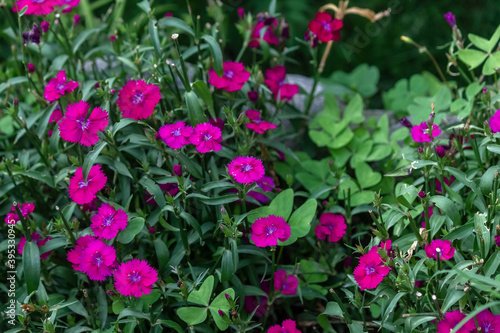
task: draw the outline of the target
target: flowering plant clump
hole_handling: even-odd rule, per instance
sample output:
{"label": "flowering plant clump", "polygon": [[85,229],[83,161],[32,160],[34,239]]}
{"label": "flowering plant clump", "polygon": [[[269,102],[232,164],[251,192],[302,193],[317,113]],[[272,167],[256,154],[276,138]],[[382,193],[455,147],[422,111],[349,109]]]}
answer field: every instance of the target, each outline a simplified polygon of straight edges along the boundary
{"label": "flowering plant clump", "polygon": [[[250,0],[238,8],[226,1],[157,1],[19,0],[2,2],[0,81],[0,213],[3,217],[0,235],[0,295],[0,332],[272,332],[403,333],[500,332],[500,133],[500,29],[486,24],[489,15],[482,15],[481,36],[467,30],[462,12],[437,12],[437,6],[426,6],[429,15],[416,16],[403,6],[388,1],[389,8],[378,13],[343,0],[314,7],[305,1],[269,1],[269,7],[257,13],[266,3]],[[421,44],[417,32],[394,40],[398,20],[445,30],[451,38],[444,49]],[[408,79],[399,73],[400,66],[415,72]],[[357,62],[368,53],[371,65]],[[372,43],[382,40],[385,46],[375,50]]]}

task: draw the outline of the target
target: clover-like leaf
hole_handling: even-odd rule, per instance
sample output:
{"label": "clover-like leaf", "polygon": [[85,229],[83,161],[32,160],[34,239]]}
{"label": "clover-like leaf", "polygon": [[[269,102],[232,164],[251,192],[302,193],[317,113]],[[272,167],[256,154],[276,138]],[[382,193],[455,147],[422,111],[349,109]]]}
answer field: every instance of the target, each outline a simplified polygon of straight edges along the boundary
{"label": "clover-like leaf", "polygon": [[202,305],[208,306],[210,300],[210,296],[212,292],[214,284],[214,277],[212,274],[211,276],[207,277],[201,286],[199,290],[193,290],[189,295],[187,300],[190,302]]}

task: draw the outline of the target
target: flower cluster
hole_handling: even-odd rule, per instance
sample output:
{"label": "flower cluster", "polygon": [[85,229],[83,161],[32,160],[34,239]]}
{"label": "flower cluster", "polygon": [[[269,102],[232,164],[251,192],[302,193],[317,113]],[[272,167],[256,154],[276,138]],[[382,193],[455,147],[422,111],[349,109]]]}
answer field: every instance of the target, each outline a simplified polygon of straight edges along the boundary
{"label": "flower cluster", "polygon": [[269,333],[301,333],[301,331],[296,328],[296,322],[290,319],[287,319],[282,322],[282,325],[275,325],[269,328],[270,329],[266,332]]}

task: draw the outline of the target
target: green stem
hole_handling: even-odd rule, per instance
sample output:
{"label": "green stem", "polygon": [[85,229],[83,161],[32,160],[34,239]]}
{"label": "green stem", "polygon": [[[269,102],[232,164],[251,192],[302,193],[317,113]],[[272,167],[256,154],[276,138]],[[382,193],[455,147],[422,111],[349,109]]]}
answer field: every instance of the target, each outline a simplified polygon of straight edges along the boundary
{"label": "green stem", "polygon": [[60,210],[58,206],[56,206],[56,210],[57,210],[63,222],[65,228],[68,233],[69,236],[72,243],[75,244],[76,244],[76,240],[74,235],[69,225],[69,224],[61,210]]}

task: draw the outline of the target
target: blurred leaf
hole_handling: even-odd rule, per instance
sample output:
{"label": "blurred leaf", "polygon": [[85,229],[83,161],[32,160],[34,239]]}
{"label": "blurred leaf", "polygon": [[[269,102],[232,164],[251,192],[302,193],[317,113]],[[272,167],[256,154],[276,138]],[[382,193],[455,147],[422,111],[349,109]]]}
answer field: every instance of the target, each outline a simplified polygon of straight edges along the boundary
{"label": "blurred leaf", "polygon": [[222,77],[224,73],[223,68],[223,57],[222,52],[220,46],[216,40],[211,36],[207,35],[203,35],[201,38],[207,42],[211,51],[212,56],[214,60],[213,63],[213,68],[218,76]]}
{"label": "blurred leaf", "polygon": [[161,56],[162,52],[162,51],[158,34],[158,29],[156,25],[157,20],[150,19],[149,22],[148,27],[152,42],[156,52],[158,56]]}
{"label": "blurred leaf", "polygon": [[192,36],[193,37],[195,37],[194,31],[182,20],[178,18],[174,17],[167,17],[160,19],[158,22],[158,26],[161,27],[175,28]]}
{"label": "blurred leaf", "polygon": [[106,147],[107,143],[106,141],[101,141],[95,146],[93,150],[88,153],[83,163],[82,169],[83,179],[86,180],[91,169],[97,158],[102,150]]}
{"label": "blurred leaf", "polygon": [[204,114],[196,93],[193,91],[188,91],[190,92],[185,92],[185,99],[186,105],[188,112],[191,125],[195,126],[194,125],[206,122],[207,118]]}
{"label": "blurred leaf", "polygon": [[204,81],[200,80],[198,80],[192,84],[192,87],[196,94],[204,103],[207,107],[212,119],[216,118],[213,102],[212,94],[209,89],[207,85]]}
{"label": "blurred leaf", "polygon": [[480,51],[471,49],[462,49],[458,51],[458,53],[459,59],[469,66],[469,70],[471,70],[477,67],[486,59],[487,56],[488,55]]}
{"label": "blurred leaf", "polygon": [[137,6],[141,8],[145,13],[149,15],[149,14],[151,10],[150,5],[148,0],[144,0],[138,3],[137,2]]}
{"label": "blurred leaf", "polygon": [[120,231],[117,239],[118,241],[119,242],[123,244],[127,244],[131,242],[138,233],[143,229],[144,225],[144,218],[140,217],[133,217],[133,218],[129,220],[126,229],[122,231]]}
{"label": "blurred leaf", "polygon": [[40,282],[40,253],[38,247],[35,242],[31,241],[26,241],[23,251],[22,256],[24,272],[26,284],[27,292],[29,294],[37,290],[39,286]]}
{"label": "blurred leaf", "polygon": [[94,28],[92,29],[86,29],[81,32],[75,39],[73,42],[73,54],[76,54],[81,45],[85,42],[86,38],[87,39],[93,34],[100,31],[102,29],[98,28]]}

